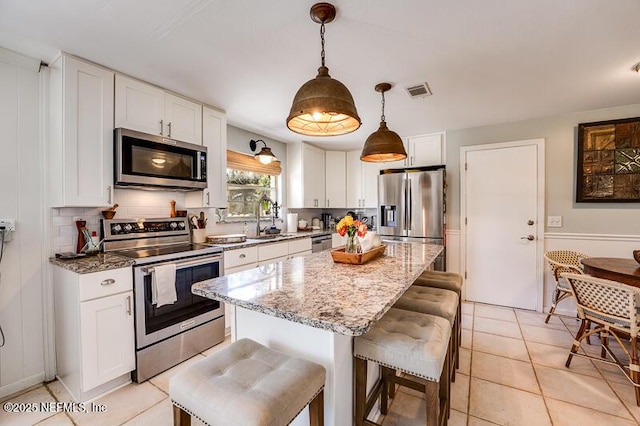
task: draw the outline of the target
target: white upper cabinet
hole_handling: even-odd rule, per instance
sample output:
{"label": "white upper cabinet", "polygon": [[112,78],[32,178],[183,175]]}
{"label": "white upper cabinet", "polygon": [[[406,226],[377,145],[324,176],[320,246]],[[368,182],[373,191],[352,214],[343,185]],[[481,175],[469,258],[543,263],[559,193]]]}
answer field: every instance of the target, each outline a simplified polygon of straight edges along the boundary
{"label": "white upper cabinet", "polygon": [[304,143],[299,144],[287,144],[287,173],[288,177],[287,194],[287,204],[289,208],[310,208],[325,207],[325,152],[320,149]]}
{"label": "white upper cabinet", "polygon": [[165,97],[165,119],[167,127],[167,137],[183,141],[200,144],[202,140],[202,106],[193,102],[166,92]]}
{"label": "white upper cabinet", "polygon": [[164,130],[164,91],[156,87],[120,75],[116,75],[115,80],[115,97],[116,101],[115,110],[115,128],[121,127],[139,131],[150,134],[165,135]]}
{"label": "white upper cabinet", "polygon": [[152,85],[120,75],[116,75],[115,100],[115,127],[122,127],[147,133],[155,134],[182,141],[197,144],[202,144],[202,106],[196,103],[165,91]]}
{"label": "white upper cabinet", "polygon": [[50,65],[50,123],[51,135],[48,154],[50,163],[49,196],[51,207],[106,206],[112,204],[113,170],[114,85],[114,73],[108,70],[63,54]]}
{"label": "white upper cabinet", "polygon": [[380,170],[379,163],[362,162],[362,207],[369,208],[378,208],[378,178]]}
{"label": "white upper cabinet", "polygon": [[426,135],[407,138],[408,152],[408,166],[413,167],[439,165],[445,164],[445,150],[444,143],[445,143],[444,132]]}
{"label": "white upper cabinet", "polygon": [[325,188],[326,208],[343,208],[348,207],[346,203],[347,182],[346,175],[346,153],[342,151],[325,151]]}
{"label": "white upper cabinet", "polygon": [[190,208],[203,207],[227,207],[227,195],[226,191],[227,187],[226,177],[227,157],[226,153],[227,147],[227,127],[225,114],[205,106],[203,107],[202,132],[203,139],[202,144],[207,147],[207,178],[208,186],[202,192],[198,191],[194,191],[186,193],[186,207]]}
{"label": "white upper cabinet", "polygon": [[380,163],[380,169],[387,169],[407,167],[417,167],[437,165],[442,165],[446,163],[445,154],[445,132],[409,137],[403,141],[407,155],[405,160],[390,162]]}
{"label": "white upper cabinet", "polygon": [[349,151],[347,154],[346,171],[347,175],[347,207],[352,208],[377,208],[377,181],[380,168],[379,163],[363,162],[360,159],[361,151]]}

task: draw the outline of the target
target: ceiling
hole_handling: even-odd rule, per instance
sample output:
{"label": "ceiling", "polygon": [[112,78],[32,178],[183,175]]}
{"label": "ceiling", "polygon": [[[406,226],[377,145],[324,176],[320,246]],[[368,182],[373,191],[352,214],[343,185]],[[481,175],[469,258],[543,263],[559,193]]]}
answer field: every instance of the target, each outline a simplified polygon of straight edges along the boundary
{"label": "ceiling", "polygon": [[[31,0],[0,0],[0,46],[50,62],[60,49],[225,110],[230,124],[285,142],[306,140],[328,149],[360,148],[368,135],[377,129],[380,117],[380,95],[373,90],[377,83],[387,81],[395,85],[386,95],[386,118],[390,129],[407,136],[636,103],[640,103],[640,76],[631,69],[640,59],[640,0],[454,0],[336,0],[337,19],[326,26],[326,62],[332,76],[349,87],[364,125],[356,132],[334,138],[303,137],[286,129],[285,120],[298,87],[315,76],[320,63],[320,26],[310,20],[309,10],[314,1],[306,0]],[[427,81],[434,95],[412,100],[403,88]]]}

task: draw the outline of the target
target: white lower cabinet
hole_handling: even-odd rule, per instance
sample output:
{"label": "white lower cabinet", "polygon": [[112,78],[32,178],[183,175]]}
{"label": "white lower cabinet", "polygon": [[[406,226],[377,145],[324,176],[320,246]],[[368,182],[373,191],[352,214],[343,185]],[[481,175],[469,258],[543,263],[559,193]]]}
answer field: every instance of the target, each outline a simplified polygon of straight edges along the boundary
{"label": "white lower cabinet", "polygon": [[133,310],[133,291],[81,303],[80,316],[82,347],[82,357],[84,361],[83,389],[92,389],[132,370],[135,366],[135,351],[131,344],[134,340]]}
{"label": "white lower cabinet", "polygon": [[55,266],[53,271],[57,376],[77,402],[85,402],[130,381],[130,372],[135,369],[135,355],[132,270],[130,267],[85,274],[79,274],[63,268]]}
{"label": "white lower cabinet", "polygon": [[337,233],[333,233],[332,236],[332,248],[343,246],[346,244],[346,236],[341,236]]}
{"label": "white lower cabinet", "polygon": [[[224,250],[224,274],[225,276],[250,269],[301,256],[311,253],[311,238],[304,238],[287,241],[283,241],[275,243],[263,243],[256,246],[229,250]],[[235,340],[235,311],[234,306],[227,303],[225,306],[225,329],[226,334],[231,333],[232,340]],[[229,281],[234,281],[231,277]]]}

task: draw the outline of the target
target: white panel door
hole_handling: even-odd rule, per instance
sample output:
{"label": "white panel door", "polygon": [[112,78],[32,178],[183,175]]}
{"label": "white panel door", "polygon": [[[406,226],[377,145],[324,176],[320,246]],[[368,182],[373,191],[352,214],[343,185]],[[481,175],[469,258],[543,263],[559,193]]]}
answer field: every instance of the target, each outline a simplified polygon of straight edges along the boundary
{"label": "white panel door", "polygon": [[409,166],[422,166],[439,165],[444,164],[443,154],[444,154],[444,133],[436,133],[438,134],[433,134],[408,138],[408,142]]}
{"label": "white panel door", "polygon": [[363,186],[362,177],[362,163],[360,160],[361,151],[350,151],[346,153],[346,207],[353,208],[362,207],[362,201],[363,197],[362,190]]}
{"label": "white panel door", "polygon": [[183,98],[173,95],[169,93],[165,93],[165,104],[166,136],[170,138],[195,144],[202,144],[202,106]]}
{"label": "white panel door", "polygon": [[362,203],[361,207],[370,208],[378,208],[378,178],[380,170],[380,166],[379,163],[362,162]]}
{"label": "white panel door", "polygon": [[115,82],[115,128],[122,127],[151,134],[166,136],[165,130],[164,113],[164,91],[158,88],[142,82],[125,77],[121,75],[116,75]]}
{"label": "white panel door", "polygon": [[82,390],[87,391],[131,371],[135,368],[135,353],[132,291],[81,303],[80,311],[81,333],[81,344],[83,368]]}
{"label": "white panel door", "polygon": [[346,153],[342,151],[325,151],[325,184],[326,202],[325,206],[328,208],[339,208],[350,207],[346,205]]}
{"label": "white panel door", "polygon": [[65,56],[64,61],[64,169],[64,198],[63,205],[72,206],[103,206],[111,204],[111,190],[113,183],[113,169],[114,75],[111,71]]}
{"label": "white panel door", "polygon": [[466,266],[466,300],[505,306],[536,310],[539,301],[538,262],[538,230],[539,206],[542,202],[539,182],[538,151],[542,147],[532,144],[519,146],[502,146],[492,149],[469,150],[465,152],[466,172],[462,170],[466,217],[461,218],[465,232]]}

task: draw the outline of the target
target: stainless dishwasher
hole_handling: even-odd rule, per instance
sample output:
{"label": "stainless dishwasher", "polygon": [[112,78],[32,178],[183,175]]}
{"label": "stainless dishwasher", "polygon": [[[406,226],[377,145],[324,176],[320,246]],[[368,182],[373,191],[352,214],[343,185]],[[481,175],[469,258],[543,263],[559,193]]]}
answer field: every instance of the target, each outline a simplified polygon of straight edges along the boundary
{"label": "stainless dishwasher", "polygon": [[332,249],[332,239],[331,235],[318,235],[311,237],[312,249],[312,253],[319,252],[325,250]]}

